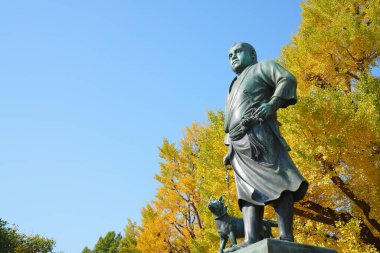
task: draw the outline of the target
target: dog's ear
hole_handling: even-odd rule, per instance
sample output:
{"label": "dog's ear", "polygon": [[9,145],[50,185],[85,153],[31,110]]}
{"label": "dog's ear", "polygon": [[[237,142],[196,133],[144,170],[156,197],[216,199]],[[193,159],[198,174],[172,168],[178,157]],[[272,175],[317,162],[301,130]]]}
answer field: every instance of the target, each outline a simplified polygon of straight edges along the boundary
{"label": "dog's ear", "polygon": [[213,198],[211,195],[210,200],[210,202],[215,200]]}
{"label": "dog's ear", "polygon": [[224,196],[222,195],[219,199],[220,202],[223,203],[224,203]]}

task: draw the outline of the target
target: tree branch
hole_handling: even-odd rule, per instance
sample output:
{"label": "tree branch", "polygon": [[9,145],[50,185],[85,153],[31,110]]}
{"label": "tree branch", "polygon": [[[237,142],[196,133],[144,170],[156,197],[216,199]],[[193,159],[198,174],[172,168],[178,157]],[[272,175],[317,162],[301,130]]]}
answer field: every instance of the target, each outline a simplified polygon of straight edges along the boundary
{"label": "tree branch", "polygon": [[359,81],[360,79],[361,78],[357,75],[349,71],[346,71],[346,74],[355,79]]}
{"label": "tree branch", "polygon": [[304,200],[306,201],[301,201],[299,204],[304,208],[311,210],[325,217],[334,221],[340,220],[344,222],[348,222],[349,220],[353,218],[354,217],[350,214],[346,212],[338,212],[333,209],[329,207],[325,207],[319,204],[309,200]]}
{"label": "tree branch", "polygon": [[325,224],[329,225],[334,226],[334,220],[331,219],[320,214],[312,213],[313,212],[308,212],[304,210],[294,207],[294,214],[311,220]]}
{"label": "tree branch", "polygon": [[[352,201],[355,205],[361,209],[368,222],[379,232],[380,232],[380,223],[376,220],[370,217],[370,213],[371,209],[370,205],[365,201],[361,199],[357,198],[355,194],[349,187],[339,176],[336,175],[331,177],[332,182]],[[335,173],[336,174],[337,174],[332,165],[325,162],[324,166],[330,171]]]}
{"label": "tree branch", "polygon": [[202,225],[202,224],[199,213],[197,209],[194,204],[195,203],[191,203],[191,205],[194,210],[196,217],[198,221],[198,224],[201,230],[203,228]]}
{"label": "tree branch", "polygon": [[[335,222],[339,220],[345,223],[349,222],[352,218],[356,218],[351,215],[351,214],[343,212],[337,212],[332,209],[328,207],[324,207],[314,202],[310,201],[303,201],[299,203],[303,208],[311,210],[313,212],[309,212],[305,210],[295,207],[294,210],[295,215],[296,215],[319,222],[324,224],[329,225],[336,227]],[[360,236],[365,243],[374,245],[380,251],[380,238],[375,236],[369,228],[360,217],[355,217],[361,221],[361,225]]]}

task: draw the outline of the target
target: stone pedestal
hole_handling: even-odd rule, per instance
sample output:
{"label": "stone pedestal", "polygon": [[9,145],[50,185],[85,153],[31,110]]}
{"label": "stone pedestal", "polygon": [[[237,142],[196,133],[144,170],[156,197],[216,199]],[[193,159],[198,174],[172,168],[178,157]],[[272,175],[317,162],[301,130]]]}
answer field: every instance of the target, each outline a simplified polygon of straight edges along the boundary
{"label": "stone pedestal", "polygon": [[310,245],[294,243],[293,242],[283,241],[275,239],[266,239],[261,241],[244,248],[234,252],[237,253],[337,253],[337,251],[332,249],[319,247]]}

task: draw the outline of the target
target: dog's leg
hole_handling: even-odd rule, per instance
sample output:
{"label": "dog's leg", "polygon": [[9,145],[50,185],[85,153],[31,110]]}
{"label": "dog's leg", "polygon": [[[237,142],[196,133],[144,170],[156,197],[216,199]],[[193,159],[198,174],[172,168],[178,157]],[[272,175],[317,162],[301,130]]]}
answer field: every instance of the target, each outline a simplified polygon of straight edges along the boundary
{"label": "dog's leg", "polygon": [[273,236],[271,232],[271,227],[269,223],[268,224],[267,220],[263,219],[262,224],[262,228],[260,234],[261,235],[261,239],[269,238],[273,238]]}
{"label": "dog's leg", "polygon": [[229,234],[229,238],[231,242],[232,245],[236,245],[237,243],[235,234],[232,230]]}
{"label": "dog's leg", "polygon": [[227,242],[227,238],[224,238],[220,237],[220,246],[219,253],[223,253],[223,251],[225,247]]}

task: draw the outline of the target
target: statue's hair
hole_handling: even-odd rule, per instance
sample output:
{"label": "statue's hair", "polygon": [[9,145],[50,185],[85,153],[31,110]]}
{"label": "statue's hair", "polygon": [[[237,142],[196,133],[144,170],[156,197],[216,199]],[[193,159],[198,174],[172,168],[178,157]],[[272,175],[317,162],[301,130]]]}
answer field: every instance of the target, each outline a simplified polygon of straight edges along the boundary
{"label": "statue's hair", "polygon": [[244,48],[249,51],[252,57],[254,58],[255,62],[257,62],[257,54],[255,49],[251,44],[244,42],[238,42],[234,43],[231,47],[231,48],[239,44],[241,44],[243,47]]}

